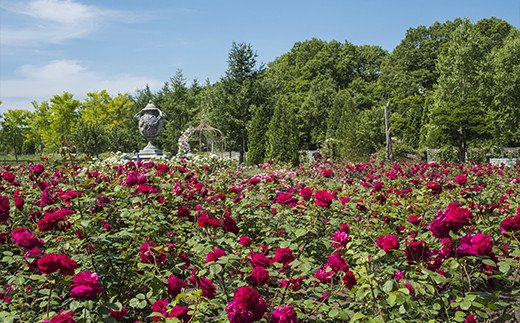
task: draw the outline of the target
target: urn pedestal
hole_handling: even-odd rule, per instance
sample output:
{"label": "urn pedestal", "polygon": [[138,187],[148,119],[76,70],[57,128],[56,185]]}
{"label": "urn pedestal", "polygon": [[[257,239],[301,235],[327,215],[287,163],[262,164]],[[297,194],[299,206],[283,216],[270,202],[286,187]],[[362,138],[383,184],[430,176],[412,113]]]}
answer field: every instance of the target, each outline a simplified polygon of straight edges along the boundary
{"label": "urn pedestal", "polygon": [[149,101],[145,108],[136,114],[135,118],[138,122],[139,131],[146,139],[149,143],[143,149],[139,151],[139,159],[161,158],[163,154],[162,150],[156,146],[155,139],[160,133],[163,128],[166,115],[151,102],[153,101]]}

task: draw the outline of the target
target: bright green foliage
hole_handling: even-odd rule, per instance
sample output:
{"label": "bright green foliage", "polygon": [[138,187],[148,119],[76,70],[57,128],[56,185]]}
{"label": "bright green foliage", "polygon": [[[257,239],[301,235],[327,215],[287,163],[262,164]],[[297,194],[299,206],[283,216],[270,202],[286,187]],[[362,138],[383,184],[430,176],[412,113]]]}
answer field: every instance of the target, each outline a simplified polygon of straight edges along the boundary
{"label": "bright green foliage", "polygon": [[225,75],[217,86],[218,100],[214,101],[210,115],[210,119],[215,122],[217,126],[226,136],[231,149],[237,149],[240,153],[240,162],[244,161],[247,144],[247,126],[251,119],[251,106],[262,104],[262,94],[259,88],[259,79],[263,71],[263,66],[258,66],[256,61],[257,55],[250,44],[233,42],[228,58],[228,68]]}
{"label": "bright green foliage", "polygon": [[296,165],[299,159],[298,146],[298,141],[296,123],[295,112],[289,101],[285,98],[280,98],[276,103],[272,119],[269,124],[268,130],[266,135],[267,139],[267,159],[271,159],[282,162],[288,162]]}
{"label": "bright green foliage", "polygon": [[78,152],[84,153],[90,156],[95,156],[99,157],[99,154],[105,151],[108,141],[107,131],[105,129],[101,124],[92,122],[80,121],[77,125],[73,134],[73,141],[76,147]]}
{"label": "bright green foliage", "polygon": [[24,147],[27,143],[29,127],[29,122],[31,118],[31,111],[20,109],[11,109],[6,111],[3,115],[0,114],[0,138],[1,143],[5,148],[5,152],[12,152],[18,161],[18,156],[24,152]]}
{"label": "bright green foliage", "polygon": [[133,104],[129,99],[128,94],[121,94],[115,97],[111,97],[109,93],[105,90],[98,92],[93,92],[87,93],[87,97],[81,109],[81,119],[87,123],[100,124],[107,132],[123,125],[125,120],[131,111],[131,108]]}
{"label": "bright green foliage", "polygon": [[265,160],[266,150],[266,132],[267,132],[272,113],[268,106],[258,106],[260,107],[252,106],[253,113],[251,121],[248,126],[248,140],[247,163],[251,165],[259,164]]}
{"label": "bright green foliage", "polygon": [[405,147],[409,147],[413,149],[418,149],[420,142],[420,130],[422,126],[422,117],[425,97],[421,95],[413,95],[400,100],[393,101],[390,108],[391,114],[390,120],[392,137],[396,137],[396,143]]}
{"label": "bright green foliage", "polygon": [[458,148],[458,161],[465,162],[468,143],[476,139],[488,138],[489,134],[486,117],[485,110],[476,99],[468,99],[466,100],[458,100],[443,106],[439,106],[434,109],[431,114],[429,135],[428,139],[436,143],[441,142],[450,144]]}
{"label": "bright green foliage", "polygon": [[181,71],[179,69],[171,80],[165,83],[163,87],[157,94],[153,100],[155,105],[167,114],[166,120],[164,129],[159,138],[158,143],[163,150],[176,154],[177,152],[177,142],[181,134],[189,125],[193,125],[195,117],[198,111],[196,96],[200,90],[200,86],[196,82],[190,87],[187,86],[186,81]]}
{"label": "bright green foliage", "polygon": [[79,118],[78,111],[81,105],[80,101],[73,98],[71,93],[65,92],[61,95],[56,95],[49,99],[50,103],[46,102],[42,102],[39,106],[36,107],[35,116],[31,124],[36,134],[36,137],[40,138],[44,145],[46,151],[57,151],[60,147],[72,145],[72,133],[74,132],[77,121]]}

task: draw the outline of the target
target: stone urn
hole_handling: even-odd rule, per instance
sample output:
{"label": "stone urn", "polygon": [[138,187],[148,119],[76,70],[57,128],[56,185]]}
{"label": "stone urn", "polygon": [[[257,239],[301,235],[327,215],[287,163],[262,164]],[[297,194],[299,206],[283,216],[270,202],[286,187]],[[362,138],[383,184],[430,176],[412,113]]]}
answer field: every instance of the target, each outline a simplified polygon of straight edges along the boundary
{"label": "stone urn", "polygon": [[163,153],[157,146],[156,148],[155,138],[159,135],[163,128],[166,116],[165,113],[158,109],[150,100],[146,107],[144,108],[134,116],[138,123],[138,127],[141,134],[145,137],[148,142],[147,146],[139,151],[139,158],[144,159],[158,157],[162,157]]}

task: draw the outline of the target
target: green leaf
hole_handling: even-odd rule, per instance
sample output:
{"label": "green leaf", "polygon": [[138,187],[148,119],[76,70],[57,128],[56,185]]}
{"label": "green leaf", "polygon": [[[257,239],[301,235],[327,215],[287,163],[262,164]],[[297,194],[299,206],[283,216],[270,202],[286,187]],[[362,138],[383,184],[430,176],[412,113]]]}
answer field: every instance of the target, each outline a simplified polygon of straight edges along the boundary
{"label": "green leaf", "polygon": [[337,309],[332,309],[329,313],[329,317],[334,318],[338,316],[339,314],[339,310]]}
{"label": "green leaf", "polygon": [[383,288],[382,288],[384,292],[389,293],[393,290],[394,285],[394,281],[392,280],[388,280],[383,286]]}
{"label": "green leaf", "polygon": [[388,297],[387,296],[387,301],[390,306],[394,306],[396,303],[397,296],[396,293],[390,293]]}

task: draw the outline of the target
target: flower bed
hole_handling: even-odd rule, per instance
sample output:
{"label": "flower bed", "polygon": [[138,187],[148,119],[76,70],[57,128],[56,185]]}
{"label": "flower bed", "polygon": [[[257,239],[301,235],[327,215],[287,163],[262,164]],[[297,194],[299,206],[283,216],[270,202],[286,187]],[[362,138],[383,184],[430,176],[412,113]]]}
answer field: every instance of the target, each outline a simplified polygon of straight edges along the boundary
{"label": "flower bed", "polygon": [[61,165],[46,161],[35,165],[1,166],[0,176],[0,319],[7,322],[97,322],[136,321],[203,322],[217,321],[246,322],[261,321],[276,322],[317,321],[433,322],[519,319],[520,287],[520,163],[513,167],[465,164],[340,164],[324,163],[290,169],[281,169],[268,164],[247,169],[181,161],[167,164],[143,162],[114,165],[76,165],[70,161]]}

